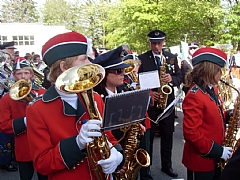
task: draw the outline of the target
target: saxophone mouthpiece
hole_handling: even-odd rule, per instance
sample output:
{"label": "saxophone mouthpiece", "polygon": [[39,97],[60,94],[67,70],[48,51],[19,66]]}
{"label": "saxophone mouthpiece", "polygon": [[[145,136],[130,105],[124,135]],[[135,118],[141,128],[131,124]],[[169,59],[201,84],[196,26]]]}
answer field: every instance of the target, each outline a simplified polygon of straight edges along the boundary
{"label": "saxophone mouthpiece", "polygon": [[220,82],[221,82],[227,85],[231,85],[229,83],[221,79],[220,78]]}
{"label": "saxophone mouthpiece", "polygon": [[157,50],[159,55],[161,55],[161,51],[159,49]]}

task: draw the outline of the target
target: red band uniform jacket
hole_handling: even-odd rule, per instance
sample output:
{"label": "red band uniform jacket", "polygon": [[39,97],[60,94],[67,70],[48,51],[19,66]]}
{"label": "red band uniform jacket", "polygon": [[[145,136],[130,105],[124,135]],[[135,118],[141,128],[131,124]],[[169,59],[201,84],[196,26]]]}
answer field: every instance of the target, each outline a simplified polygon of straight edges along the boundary
{"label": "red band uniform jacket", "polygon": [[[34,167],[36,171],[42,174],[47,175],[49,180],[61,180],[65,179],[78,180],[83,180],[96,179],[91,166],[89,165],[90,161],[85,150],[80,150],[76,142],[76,136],[78,135],[82,125],[82,121],[90,119],[89,115],[86,111],[81,99],[78,99],[78,107],[77,111],[66,102],[61,99],[54,86],[51,86],[42,97],[27,108],[28,127],[28,137],[30,145],[30,151],[33,158]],[[102,115],[104,104],[101,98],[98,94],[94,94],[94,98],[100,113]],[[110,131],[105,132],[109,140],[113,145],[117,142]],[[124,152],[118,143],[115,148],[122,153]],[[124,163],[123,161],[119,166],[119,170]]]}
{"label": "red band uniform jacket", "polygon": [[[224,121],[220,110],[215,102],[206,91],[202,89],[197,85],[193,84],[185,98],[182,105],[184,115],[183,122],[183,130],[185,142],[184,146],[182,162],[185,166],[187,168],[195,172],[206,172],[214,170],[215,162],[216,158],[220,158],[223,150],[221,145],[223,141],[225,128],[224,125]],[[214,86],[215,92],[217,92],[217,90]]]}
{"label": "red band uniform jacket", "polygon": [[[23,162],[32,161],[32,160],[29,149],[26,127],[24,121],[24,117],[26,117],[26,109],[29,102],[23,99],[24,100],[12,100],[9,95],[9,93],[8,93],[1,98],[1,106],[0,131],[1,131],[7,134],[13,134],[14,132],[15,146],[15,150],[16,160],[20,162]],[[46,90],[42,88],[40,88],[35,85],[33,85],[33,87],[31,91],[33,94],[37,94],[39,95],[43,94]]]}

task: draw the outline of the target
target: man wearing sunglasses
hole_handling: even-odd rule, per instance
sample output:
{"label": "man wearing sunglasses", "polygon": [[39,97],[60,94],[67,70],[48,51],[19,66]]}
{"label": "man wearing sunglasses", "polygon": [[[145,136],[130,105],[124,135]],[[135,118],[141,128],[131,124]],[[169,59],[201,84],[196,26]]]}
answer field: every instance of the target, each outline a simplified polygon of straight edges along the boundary
{"label": "man wearing sunglasses", "polygon": [[[183,78],[183,82],[185,85],[185,76],[187,72],[193,69],[192,62],[192,56],[194,52],[198,49],[199,49],[199,44],[196,42],[192,42],[188,44],[188,53],[189,53],[187,57],[187,59],[182,59],[181,66],[181,71]],[[185,94],[186,95],[188,91],[189,88],[188,88],[184,86],[182,87],[184,88],[182,88]]]}

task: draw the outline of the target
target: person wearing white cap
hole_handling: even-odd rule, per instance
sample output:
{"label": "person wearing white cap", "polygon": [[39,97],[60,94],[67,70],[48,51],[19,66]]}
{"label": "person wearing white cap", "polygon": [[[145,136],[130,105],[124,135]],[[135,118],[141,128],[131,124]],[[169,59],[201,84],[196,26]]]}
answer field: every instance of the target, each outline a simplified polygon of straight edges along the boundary
{"label": "person wearing white cap", "polygon": [[[187,59],[183,59],[181,63],[181,71],[183,78],[183,83],[185,83],[184,79],[186,74],[187,74],[187,72],[192,70],[193,66],[192,65],[192,56],[194,52],[198,49],[199,49],[199,47],[198,43],[194,42],[192,42],[188,44],[188,49],[189,47],[188,51],[189,55],[188,53]],[[182,88],[185,94],[186,95],[188,91],[189,88],[188,88],[183,85],[183,88]]]}

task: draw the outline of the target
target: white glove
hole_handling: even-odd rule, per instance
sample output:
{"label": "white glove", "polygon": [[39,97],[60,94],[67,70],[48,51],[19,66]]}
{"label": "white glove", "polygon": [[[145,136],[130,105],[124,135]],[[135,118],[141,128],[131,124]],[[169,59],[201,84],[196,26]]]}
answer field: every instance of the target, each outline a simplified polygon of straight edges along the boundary
{"label": "white glove", "polygon": [[77,137],[76,136],[76,141],[80,149],[81,150],[85,148],[87,143],[94,141],[92,137],[97,137],[101,136],[100,129],[100,124],[103,123],[99,120],[89,120],[84,124],[83,124]]}
{"label": "white glove", "polygon": [[225,160],[225,161],[231,158],[233,151],[234,150],[230,147],[223,147],[223,152],[221,158]]}
{"label": "white glove", "polygon": [[27,124],[26,117],[24,117],[24,123],[27,128]]}
{"label": "white glove", "polygon": [[[122,154],[119,152],[113,147],[113,148],[111,148],[110,153],[110,157],[107,159],[103,160],[99,160],[98,163],[100,166],[101,164],[102,169],[105,174],[110,174],[114,172],[115,172],[115,169],[116,171],[118,165],[122,162],[123,158]],[[111,147],[112,147],[112,145],[109,141],[108,143],[110,148]]]}

